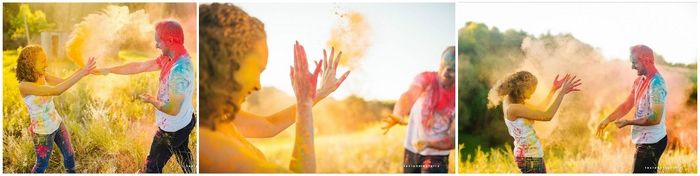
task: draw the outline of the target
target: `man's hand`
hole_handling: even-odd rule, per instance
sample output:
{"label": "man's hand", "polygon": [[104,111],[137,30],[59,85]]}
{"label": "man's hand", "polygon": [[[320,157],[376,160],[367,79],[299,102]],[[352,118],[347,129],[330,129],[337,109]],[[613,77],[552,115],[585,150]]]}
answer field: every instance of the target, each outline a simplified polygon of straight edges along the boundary
{"label": "man's hand", "polygon": [[407,125],[407,124],[403,119],[403,118],[396,116],[392,114],[389,114],[388,116],[381,120],[384,122],[384,126],[382,128],[384,131],[385,129],[384,134],[387,134],[390,129],[394,126],[398,124],[401,125]]}
{"label": "man's hand", "polygon": [[425,149],[427,146],[427,141],[426,141],[419,139],[418,140],[413,142],[413,144],[412,144],[417,151],[421,151]]}
{"label": "man's hand", "polygon": [[615,123],[615,124],[618,128],[622,128],[628,125],[629,125],[629,121],[624,119],[619,119],[621,120],[617,120]]}
{"label": "man's hand", "polygon": [[608,119],[606,117],[604,120],[599,123],[596,133],[596,135],[598,138],[602,138],[604,133],[603,134],[605,127],[606,129],[606,126],[610,123]]}
{"label": "man's hand", "polygon": [[161,109],[163,105],[155,98],[157,97],[151,96],[152,95],[145,93],[147,94],[141,94],[139,97],[141,100],[147,103],[151,104],[156,107],[155,108],[159,110]]}

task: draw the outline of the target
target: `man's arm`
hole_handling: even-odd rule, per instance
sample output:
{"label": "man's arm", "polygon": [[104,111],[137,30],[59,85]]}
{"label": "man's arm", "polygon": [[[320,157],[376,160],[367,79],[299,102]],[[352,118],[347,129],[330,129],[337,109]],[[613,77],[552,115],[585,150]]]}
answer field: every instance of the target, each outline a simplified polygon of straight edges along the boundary
{"label": "man's arm", "polygon": [[169,115],[173,116],[177,115],[180,111],[183,103],[186,96],[193,96],[188,94],[189,90],[193,88],[193,73],[191,64],[183,64],[177,63],[172,69],[168,78],[168,85],[169,89],[168,94],[169,97],[168,102],[163,102],[156,100],[158,99],[149,95],[144,95],[145,101],[153,104],[156,109]]}
{"label": "man's arm", "polygon": [[432,148],[440,150],[451,150],[455,148],[455,142],[454,144],[455,134],[455,125],[454,120],[450,123],[450,127],[447,132],[447,135],[443,138],[439,140],[432,141],[428,141],[426,146],[430,148]]}
{"label": "man's arm", "polygon": [[137,62],[129,63],[123,65],[117,66],[98,69],[95,69],[94,73],[97,74],[102,74],[102,75],[111,73],[123,75],[138,74],[138,73],[156,71],[160,69],[160,67],[157,63],[155,59],[146,61],[141,62]]}
{"label": "man's arm", "polygon": [[633,92],[630,92],[630,93],[625,101],[617,107],[615,111],[612,113],[606,118],[608,122],[611,122],[621,118],[622,117],[631,111],[631,110],[634,105],[634,96]]}
{"label": "man's arm", "polygon": [[611,122],[621,118],[625,115],[631,110],[634,105],[634,94],[633,90],[632,90],[625,101],[617,107],[615,111],[609,115],[598,124],[598,127],[596,131],[596,136],[601,137],[603,136],[603,132],[606,126]]}
{"label": "man's arm", "polygon": [[661,114],[662,114],[664,110],[663,105],[659,104],[653,104],[652,107],[652,113],[650,113],[647,117],[639,118],[632,120],[620,120],[616,122],[616,125],[620,128],[629,125],[646,126],[650,126],[659,124],[661,121]]}
{"label": "man's arm", "polygon": [[647,126],[656,125],[661,123],[662,116],[665,110],[666,94],[665,86],[662,81],[657,79],[651,82],[649,95],[651,107],[651,113],[646,117],[637,118],[632,120],[620,120],[615,123],[620,128],[621,128],[627,125]]}
{"label": "man's arm", "polygon": [[401,117],[408,115],[411,108],[415,103],[416,101],[420,96],[423,90],[420,86],[413,84],[407,91],[402,94],[394,107],[393,112],[392,114],[396,116]]}
{"label": "man's arm", "polygon": [[407,125],[406,119],[403,117],[409,114],[411,108],[422,93],[424,88],[418,84],[412,84],[410,88],[405,92],[401,95],[399,99],[394,106],[393,113],[381,120],[385,123],[381,129],[384,130],[384,134],[387,134],[390,129],[397,124],[403,125]]}

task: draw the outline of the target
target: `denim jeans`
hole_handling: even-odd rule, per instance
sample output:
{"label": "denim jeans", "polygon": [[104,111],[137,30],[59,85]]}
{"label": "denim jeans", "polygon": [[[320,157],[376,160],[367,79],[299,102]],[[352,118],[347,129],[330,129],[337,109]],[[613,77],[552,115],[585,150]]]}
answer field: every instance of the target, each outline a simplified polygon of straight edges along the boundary
{"label": "denim jeans", "polygon": [[546,173],[546,169],[545,164],[543,158],[539,157],[516,157],[515,159],[518,167],[521,171],[523,173]]}
{"label": "denim jeans", "polygon": [[448,163],[449,155],[430,156],[426,156],[414,153],[407,149],[405,149],[403,171],[405,173],[448,173]]}
{"label": "denim jeans", "polygon": [[636,150],[634,162],[634,168],[633,173],[657,173],[658,169],[658,165],[660,158],[664,152],[667,144],[667,138],[666,136],[659,141],[659,142],[651,144],[636,144]]}
{"label": "denim jeans", "polygon": [[172,155],[176,156],[177,161],[184,173],[193,173],[193,159],[191,151],[188,147],[189,141],[189,136],[196,123],[196,118],[193,113],[193,118],[189,124],[183,128],[175,132],[167,132],[160,129],[158,131],[155,135],[152,142],[149,154],[147,157],[145,171],[148,173],[161,173],[163,168],[171,157]]}
{"label": "denim jeans", "polygon": [[32,139],[34,144],[34,148],[36,153],[36,161],[34,167],[33,165],[32,173],[44,173],[49,164],[50,158],[53,150],[54,142],[58,147],[63,157],[64,167],[67,173],[75,173],[75,166],[74,151],[71,142],[71,138],[69,132],[62,121],[58,129],[50,134],[38,134],[32,133]]}

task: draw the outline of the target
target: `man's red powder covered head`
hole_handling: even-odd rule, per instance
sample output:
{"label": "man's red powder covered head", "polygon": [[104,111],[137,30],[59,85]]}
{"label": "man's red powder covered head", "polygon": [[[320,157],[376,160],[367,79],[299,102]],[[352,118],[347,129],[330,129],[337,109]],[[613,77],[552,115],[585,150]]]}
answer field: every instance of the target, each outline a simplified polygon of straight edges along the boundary
{"label": "man's red powder covered head", "polygon": [[644,75],[650,76],[656,73],[656,69],[654,63],[654,54],[651,48],[647,46],[643,45],[635,45],[630,50],[630,59],[632,63],[632,68],[637,70],[638,77]]}
{"label": "man's red powder covered head", "polygon": [[180,55],[186,54],[186,50],[183,45],[184,43],[184,33],[182,28],[178,22],[174,21],[163,21],[156,24],[156,47],[162,51],[162,55],[169,57],[172,59],[177,59]]}

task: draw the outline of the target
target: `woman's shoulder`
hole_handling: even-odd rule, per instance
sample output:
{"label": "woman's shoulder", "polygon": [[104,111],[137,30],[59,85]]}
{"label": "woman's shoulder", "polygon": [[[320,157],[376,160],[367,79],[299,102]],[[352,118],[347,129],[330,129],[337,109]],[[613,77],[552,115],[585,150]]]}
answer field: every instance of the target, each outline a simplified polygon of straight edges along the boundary
{"label": "woman's shoulder", "polygon": [[[205,152],[200,152],[201,156],[200,161],[202,170],[215,172],[222,171],[234,171],[236,172],[250,170],[254,170],[258,167],[266,167],[270,164],[261,152],[240,135],[228,134],[235,131],[229,131],[217,128],[217,130],[212,130],[209,128],[200,128],[200,150]],[[246,163],[244,164],[233,164],[235,163]],[[273,164],[268,167],[275,167]]]}
{"label": "woman's shoulder", "polygon": [[23,98],[31,96],[24,93],[28,90],[25,89],[30,89],[30,88],[38,86],[38,84],[33,82],[21,81],[20,80],[18,85],[20,96]]}
{"label": "woman's shoulder", "polygon": [[200,135],[202,142],[213,142],[208,144],[212,146],[219,149],[227,149],[236,150],[233,152],[237,153],[240,152],[244,153],[248,153],[255,154],[253,156],[264,158],[261,152],[256,148],[249,142],[237,131],[233,125],[219,125],[215,131],[207,127],[200,128]]}
{"label": "woman's shoulder", "polygon": [[528,107],[524,104],[514,103],[508,103],[504,101],[503,104],[503,108],[504,114],[508,120],[513,121],[518,120],[517,113],[523,110],[523,108],[527,108]]}

